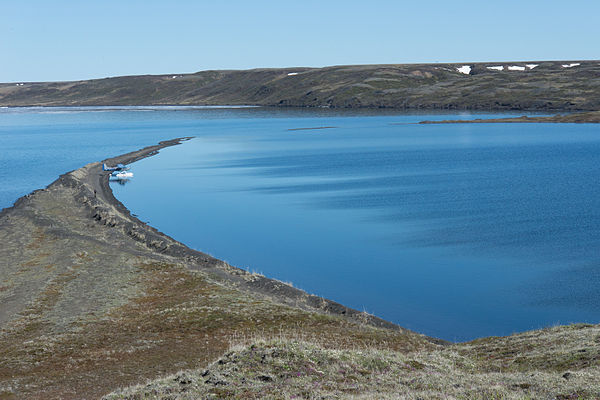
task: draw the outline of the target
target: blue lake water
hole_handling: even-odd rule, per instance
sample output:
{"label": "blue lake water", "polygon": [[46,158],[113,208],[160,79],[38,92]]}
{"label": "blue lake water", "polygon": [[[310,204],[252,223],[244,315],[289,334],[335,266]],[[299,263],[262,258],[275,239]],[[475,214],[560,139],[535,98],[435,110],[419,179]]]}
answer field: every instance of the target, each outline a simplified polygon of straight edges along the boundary
{"label": "blue lake water", "polygon": [[[0,178],[0,208],[10,205],[16,198],[55,179],[58,174],[90,162],[175,137],[196,136],[185,144],[162,150],[160,155],[133,164],[134,179],[124,185],[112,184],[116,196],[141,219],[186,244],[242,268],[262,273],[360,310],[365,310],[416,331],[450,340],[463,340],[486,335],[501,335],[560,323],[600,321],[600,257],[600,126],[589,124],[508,124],[414,125],[422,119],[474,118],[482,114],[428,115],[320,110],[100,108],[96,109],[44,109],[0,110]],[[289,130],[324,126],[334,128],[317,130]]]}

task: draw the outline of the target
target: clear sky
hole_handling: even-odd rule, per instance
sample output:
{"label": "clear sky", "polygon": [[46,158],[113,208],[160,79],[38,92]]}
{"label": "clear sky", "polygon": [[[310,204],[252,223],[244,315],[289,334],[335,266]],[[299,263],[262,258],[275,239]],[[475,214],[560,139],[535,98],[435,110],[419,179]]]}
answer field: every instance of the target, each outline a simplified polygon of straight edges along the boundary
{"label": "clear sky", "polygon": [[71,80],[122,75],[194,72],[209,69],[244,69],[262,67],[316,66],[351,64],[540,60],[565,60],[600,59],[600,0],[466,0],[462,1],[436,0],[393,1],[377,0],[301,0],[295,1],[239,0],[162,0],[72,0],[0,0],[0,82]]}

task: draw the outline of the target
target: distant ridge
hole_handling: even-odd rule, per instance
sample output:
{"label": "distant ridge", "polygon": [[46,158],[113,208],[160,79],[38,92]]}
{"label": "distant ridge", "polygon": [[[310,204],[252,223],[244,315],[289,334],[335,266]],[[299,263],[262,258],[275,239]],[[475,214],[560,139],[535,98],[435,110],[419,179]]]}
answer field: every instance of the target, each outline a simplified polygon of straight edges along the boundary
{"label": "distant ridge", "polygon": [[562,111],[587,111],[600,110],[600,61],[570,61],[541,61],[435,64],[415,64],[336,66],[321,68],[290,68],[204,71],[191,74],[151,75],[129,76],[69,82],[17,83],[0,83],[0,106],[71,106],[114,105],[250,105],[292,107],[432,109]]}

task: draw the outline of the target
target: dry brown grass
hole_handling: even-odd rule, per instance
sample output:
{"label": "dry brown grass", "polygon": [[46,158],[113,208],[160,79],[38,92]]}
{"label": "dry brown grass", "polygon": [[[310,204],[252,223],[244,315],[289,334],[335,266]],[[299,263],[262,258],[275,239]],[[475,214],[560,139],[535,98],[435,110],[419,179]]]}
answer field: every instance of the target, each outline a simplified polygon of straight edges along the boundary
{"label": "dry brown grass", "polygon": [[491,337],[478,339],[474,341],[456,346],[459,354],[467,354],[478,360],[482,368],[490,372],[520,372],[535,371],[564,372],[570,369],[577,370],[600,366],[600,325],[577,324],[566,326],[560,326],[527,332],[506,337]]}
{"label": "dry brown grass", "polygon": [[221,356],[229,347],[231,342],[258,333],[262,335],[301,336],[307,339],[318,338],[322,347],[351,346],[365,346],[403,350],[433,346],[417,336],[359,325],[340,318],[300,310],[246,294],[212,281],[205,274],[190,271],[182,266],[163,264],[142,264],[134,281],[128,283],[139,288],[141,293],[125,304],[100,315],[91,315],[62,332],[56,332],[44,316],[62,295],[71,276],[64,276],[49,285],[42,296],[24,312],[22,318],[13,324],[11,329],[3,332],[0,344],[0,392],[20,394],[32,399],[99,397],[114,388],[128,386],[181,369],[202,367]]}
{"label": "dry brown grass", "polygon": [[519,372],[489,372],[484,364],[470,354],[461,354],[456,346],[404,353],[366,347],[349,349],[326,349],[319,345],[285,338],[277,339],[257,340],[255,344],[247,346],[233,346],[231,350],[207,369],[188,370],[154,381],[105,396],[105,400],[228,398],[235,399],[322,399],[326,398],[383,399],[600,399],[600,369],[597,365],[567,372],[530,369]]}

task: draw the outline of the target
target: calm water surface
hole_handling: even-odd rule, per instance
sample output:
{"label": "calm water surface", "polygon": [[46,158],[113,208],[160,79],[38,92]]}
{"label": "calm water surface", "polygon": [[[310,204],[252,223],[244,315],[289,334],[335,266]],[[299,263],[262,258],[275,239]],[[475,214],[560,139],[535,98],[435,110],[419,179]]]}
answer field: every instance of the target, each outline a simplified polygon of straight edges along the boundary
{"label": "calm water surface", "polygon": [[[133,164],[134,179],[124,185],[112,184],[117,197],[140,218],[190,246],[247,269],[288,282],[308,291],[377,315],[420,332],[450,340],[463,340],[485,335],[500,335],[559,323],[599,321],[600,245],[600,126],[567,124],[417,125],[409,123],[426,119],[447,119],[448,115],[397,115],[254,109],[178,110],[133,110],[56,114],[0,114],[0,140],[10,145],[0,161],[3,182],[44,186],[60,173],[89,162],[177,136],[197,136],[191,142],[161,151],[160,155]],[[31,171],[31,163],[55,166],[58,171],[38,185],[36,172],[20,179],[5,171],[14,162]],[[6,198],[19,193],[2,188],[0,206],[8,206]],[[289,130],[323,126],[335,127],[319,130]],[[23,140],[36,144],[32,148],[22,145]],[[464,114],[452,118],[482,117]]]}

